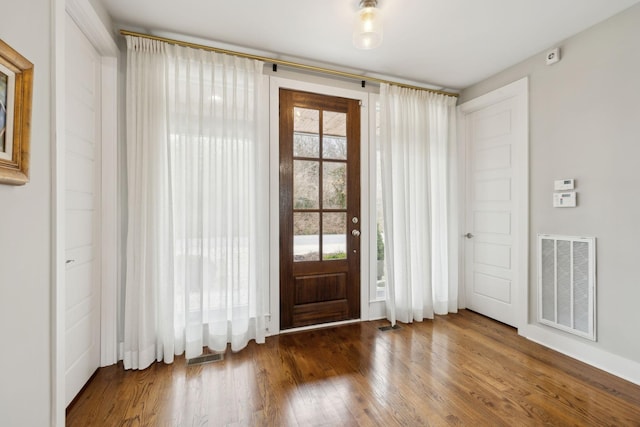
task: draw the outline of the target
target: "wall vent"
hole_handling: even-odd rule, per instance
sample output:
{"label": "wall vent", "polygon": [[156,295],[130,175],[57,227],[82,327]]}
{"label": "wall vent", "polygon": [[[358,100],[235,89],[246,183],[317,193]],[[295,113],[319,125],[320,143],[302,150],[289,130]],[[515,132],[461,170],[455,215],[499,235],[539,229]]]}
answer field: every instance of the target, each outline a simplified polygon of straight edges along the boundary
{"label": "wall vent", "polygon": [[596,282],[595,277],[595,237],[577,237],[556,235],[538,234],[538,322],[594,341],[596,340],[595,291]]}

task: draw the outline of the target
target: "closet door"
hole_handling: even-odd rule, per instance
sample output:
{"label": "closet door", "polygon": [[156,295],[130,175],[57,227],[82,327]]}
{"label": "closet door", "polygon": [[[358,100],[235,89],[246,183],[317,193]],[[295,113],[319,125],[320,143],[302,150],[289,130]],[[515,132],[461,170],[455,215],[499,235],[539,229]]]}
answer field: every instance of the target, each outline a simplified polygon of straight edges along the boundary
{"label": "closet door", "polygon": [[65,396],[66,406],[70,403],[98,368],[100,363],[100,315],[101,297],[100,274],[100,225],[101,128],[101,100],[100,89],[101,57],[72,19],[67,16],[65,61],[66,71],[66,117],[65,140],[66,144],[65,163],[66,176],[65,183],[65,212],[66,290],[65,381],[66,385]]}
{"label": "closet door", "polygon": [[468,102],[460,106],[466,157],[466,171],[465,283],[467,308],[517,328],[527,309],[524,296],[527,291],[527,243],[528,223],[526,206],[528,198],[527,176],[528,172],[527,147],[527,80],[522,80]]}

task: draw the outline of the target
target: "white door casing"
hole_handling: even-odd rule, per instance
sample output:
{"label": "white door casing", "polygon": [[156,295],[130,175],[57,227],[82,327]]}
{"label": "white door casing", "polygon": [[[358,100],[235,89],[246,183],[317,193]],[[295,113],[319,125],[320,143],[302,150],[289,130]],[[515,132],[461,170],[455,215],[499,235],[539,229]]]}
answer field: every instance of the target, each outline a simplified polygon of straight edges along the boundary
{"label": "white door casing", "polygon": [[100,313],[101,293],[100,278],[101,274],[100,211],[101,136],[100,131],[101,104],[100,89],[100,55],[69,16],[66,23],[66,127],[65,131],[66,145],[65,161],[66,165],[66,177],[65,181],[66,201],[65,212],[66,222],[65,245],[66,260],[65,377],[65,401],[68,405],[100,365]]}
{"label": "white door casing", "polygon": [[525,326],[528,320],[528,153],[527,78],[482,96],[459,106],[461,142],[465,160],[464,172],[465,192],[464,245],[464,280],[466,307],[514,327]]}

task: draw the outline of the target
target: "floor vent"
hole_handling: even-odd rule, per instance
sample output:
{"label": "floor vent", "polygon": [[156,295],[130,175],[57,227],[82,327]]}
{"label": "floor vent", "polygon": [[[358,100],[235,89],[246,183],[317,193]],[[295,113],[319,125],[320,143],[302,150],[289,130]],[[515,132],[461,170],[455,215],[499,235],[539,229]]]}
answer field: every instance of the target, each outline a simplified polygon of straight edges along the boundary
{"label": "floor vent", "polygon": [[595,266],[595,238],[577,237],[540,234],[538,238],[538,322],[595,341],[596,334],[595,297],[596,293]]}
{"label": "floor vent", "polygon": [[212,353],[210,354],[206,354],[189,359],[187,359],[187,366],[191,366],[220,361],[224,360],[224,353]]}
{"label": "floor vent", "polygon": [[392,325],[387,326],[379,327],[379,330],[382,331],[387,331],[392,330],[401,329],[401,326],[397,325],[391,326]]}

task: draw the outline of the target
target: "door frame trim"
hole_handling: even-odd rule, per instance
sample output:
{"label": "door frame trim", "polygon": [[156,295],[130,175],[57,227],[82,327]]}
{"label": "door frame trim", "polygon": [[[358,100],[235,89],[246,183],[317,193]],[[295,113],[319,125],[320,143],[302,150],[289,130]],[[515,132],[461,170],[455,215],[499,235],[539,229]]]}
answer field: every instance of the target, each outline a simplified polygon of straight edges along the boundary
{"label": "door frame trim", "polygon": [[[459,200],[461,208],[459,212],[459,224],[466,229],[467,197],[467,167],[468,161],[466,128],[467,124],[467,116],[479,110],[510,98],[515,98],[520,121],[523,125],[517,137],[518,148],[514,168],[514,176],[517,181],[515,192],[518,196],[515,204],[514,243],[515,252],[514,261],[517,271],[514,279],[516,284],[516,291],[514,296],[516,313],[516,327],[520,334],[529,322],[529,166],[529,123],[528,100],[528,76],[466,102],[457,107],[458,117],[459,186]],[[466,277],[465,273],[466,259],[464,237],[460,235],[460,262],[459,266],[460,290],[460,307],[466,307]]]}
{"label": "door frame trim", "polygon": [[[280,334],[280,257],[279,238],[280,234],[279,215],[279,92],[281,88],[360,100],[361,106],[361,148],[360,152],[361,166],[360,174],[361,178],[361,230],[369,230],[369,147],[368,110],[369,94],[365,92],[274,76],[270,76],[269,93],[269,149],[270,153],[269,170],[270,191],[269,204],[270,225],[269,238],[270,257],[269,262],[269,308],[267,316],[267,336]],[[361,305],[360,321],[369,320],[369,290],[370,236],[366,233],[362,233],[360,254],[361,258],[360,269],[360,283]],[[332,326],[332,323],[316,325],[322,327]]]}
{"label": "door frame trim", "polygon": [[52,59],[53,74],[52,79],[54,112],[51,119],[53,140],[52,155],[52,206],[51,327],[51,425],[64,427],[66,414],[65,395],[65,304],[65,209],[66,205],[65,194],[65,136],[66,114],[65,109],[66,47],[66,23],[67,15],[76,23],[101,56],[101,136],[102,140],[100,233],[101,239],[101,338],[101,367],[117,362],[117,346],[118,246],[119,241],[117,176],[118,96],[117,90],[119,49],[110,31],[106,27],[88,0],[53,0],[52,5],[52,33],[54,52]]}

